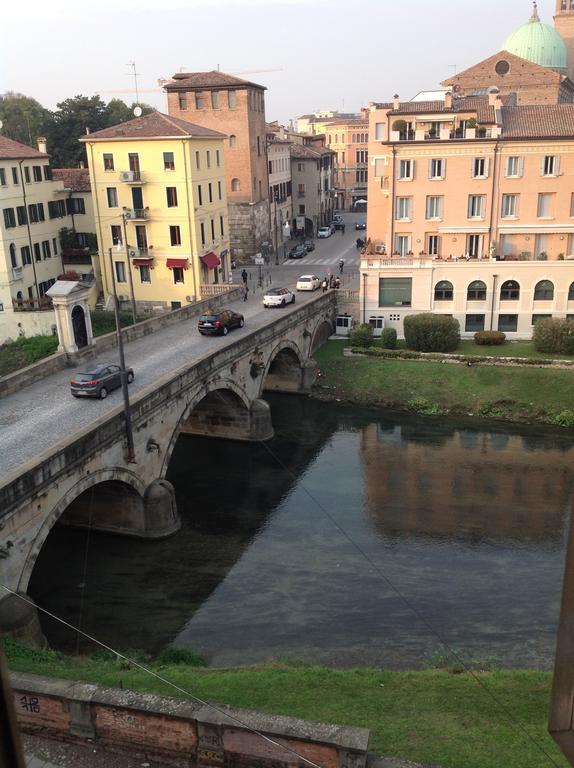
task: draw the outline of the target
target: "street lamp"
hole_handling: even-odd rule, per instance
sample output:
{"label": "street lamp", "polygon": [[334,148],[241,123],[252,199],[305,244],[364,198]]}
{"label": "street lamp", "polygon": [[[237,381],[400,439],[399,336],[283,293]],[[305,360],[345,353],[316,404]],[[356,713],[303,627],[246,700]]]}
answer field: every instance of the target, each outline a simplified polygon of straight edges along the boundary
{"label": "street lamp", "polygon": [[279,189],[275,188],[274,193],[274,238],[275,260],[275,264],[279,265],[278,243],[277,220],[277,210],[278,194],[278,190]]}

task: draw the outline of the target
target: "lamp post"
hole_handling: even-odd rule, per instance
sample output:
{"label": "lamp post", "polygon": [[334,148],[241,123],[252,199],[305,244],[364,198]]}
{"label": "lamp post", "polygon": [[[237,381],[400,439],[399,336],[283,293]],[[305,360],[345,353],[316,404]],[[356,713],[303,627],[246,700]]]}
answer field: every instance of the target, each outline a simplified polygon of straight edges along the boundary
{"label": "lamp post", "polygon": [[[125,213],[122,213],[123,234],[126,251],[128,276],[130,289],[130,293],[132,313],[132,321],[135,326],[136,320],[137,315],[136,308],[133,280],[131,264],[129,254],[129,248],[127,238],[127,233]],[[115,293],[115,277],[113,274],[112,278],[114,286],[114,295]],[[112,274],[113,270],[113,262],[112,264]]]}
{"label": "lamp post", "polygon": [[279,265],[278,243],[277,220],[277,212],[278,192],[277,187],[274,192],[274,238],[275,260],[275,264]]}
{"label": "lamp post", "polygon": [[111,269],[113,298],[116,329],[116,335],[120,360],[122,390],[123,396],[127,444],[127,459],[128,463],[136,463],[130,407],[129,396],[122,335],[120,325],[119,310],[112,253],[112,248],[109,248],[109,256]]}

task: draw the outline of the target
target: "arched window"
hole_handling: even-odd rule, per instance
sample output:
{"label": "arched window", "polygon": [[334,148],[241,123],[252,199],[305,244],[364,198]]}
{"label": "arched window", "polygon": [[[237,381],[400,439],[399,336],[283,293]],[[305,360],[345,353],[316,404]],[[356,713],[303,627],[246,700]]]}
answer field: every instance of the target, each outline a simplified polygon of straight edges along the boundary
{"label": "arched window", "polygon": [[500,300],[515,300],[519,299],[520,293],[520,288],[519,284],[515,281],[510,280],[505,282],[501,285],[500,294]]}
{"label": "arched window", "polygon": [[453,286],[451,282],[447,281],[440,281],[435,285],[434,296],[435,301],[451,301],[453,298]]}
{"label": "arched window", "polygon": [[238,178],[233,178],[231,182],[231,188],[232,192],[236,192],[240,191],[240,182]]}
{"label": "arched window", "polygon": [[486,299],[486,285],[482,280],[478,280],[470,283],[467,290],[467,301],[482,301]]}
{"label": "arched window", "polygon": [[542,280],[537,283],[534,290],[534,300],[553,300],[554,296],[554,287],[553,283],[549,280]]}
{"label": "arched window", "polygon": [[11,266],[14,268],[18,267],[16,253],[16,248],[14,243],[11,243],[9,247],[10,256],[11,262]]}
{"label": "arched window", "polygon": [[230,148],[235,148],[236,146],[236,135],[232,134],[229,137],[229,144]]}
{"label": "arched window", "polygon": [[568,295],[568,300],[570,301],[574,300],[574,282],[570,284]]}

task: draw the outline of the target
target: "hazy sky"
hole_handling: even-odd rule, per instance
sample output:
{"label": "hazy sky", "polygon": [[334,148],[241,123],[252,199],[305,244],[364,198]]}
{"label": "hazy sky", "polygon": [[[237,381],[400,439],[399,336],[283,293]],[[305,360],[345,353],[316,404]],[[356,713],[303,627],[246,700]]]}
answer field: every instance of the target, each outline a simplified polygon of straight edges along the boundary
{"label": "hazy sky", "polygon": [[[109,91],[134,88],[129,62],[135,60],[139,75],[140,99],[166,111],[165,94],[144,91],[157,87],[157,80],[182,69],[194,71],[214,69],[235,73],[251,70],[244,77],[267,86],[266,117],[283,121],[321,108],[354,111],[371,100],[386,101],[396,92],[407,100],[420,90],[435,88],[458,67],[459,71],[498,51],[507,34],[530,17],[532,5],[528,0],[298,0],[97,0],[90,2],[75,0],[27,0],[24,13],[16,0],[4,0],[2,11],[4,35],[0,52],[0,92],[11,90],[32,96],[49,108],[69,96],[101,94],[106,101],[116,96],[129,102],[134,96]],[[539,0],[541,20],[551,24],[555,0]],[[270,73],[252,71],[278,68]]]}

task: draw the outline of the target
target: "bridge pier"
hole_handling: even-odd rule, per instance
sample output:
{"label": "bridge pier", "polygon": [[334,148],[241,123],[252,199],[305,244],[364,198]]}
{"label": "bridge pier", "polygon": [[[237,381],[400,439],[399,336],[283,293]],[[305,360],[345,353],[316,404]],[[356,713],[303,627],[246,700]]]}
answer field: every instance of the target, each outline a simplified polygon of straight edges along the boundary
{"label": "bridge pier", "polygon": [[25,595],[26,600],[22,600],[17,595],[10,594],[0,601],[0,635],[7,635],[24,645],[39,648],[46,648],[47,642],[40,624],[37,609],[29,597]]}
{"label": "bridge pier", "polygon": [[270,407],[264,400],[257,398],[252,400],[248,410],[232,393],[224,391],[216,391],[205,397],[199,405],[195,408],[181,428],[182,433],[191,435],[240,441],[255,441],[271,439],[274,433],[272,424]]}
{"label": "bridge pier", "polygon": [[314,384],[317,378],[319,368],[315,360],[311,359],[303,366],[302,373],[301,392],[305,393],[310,391]]}

